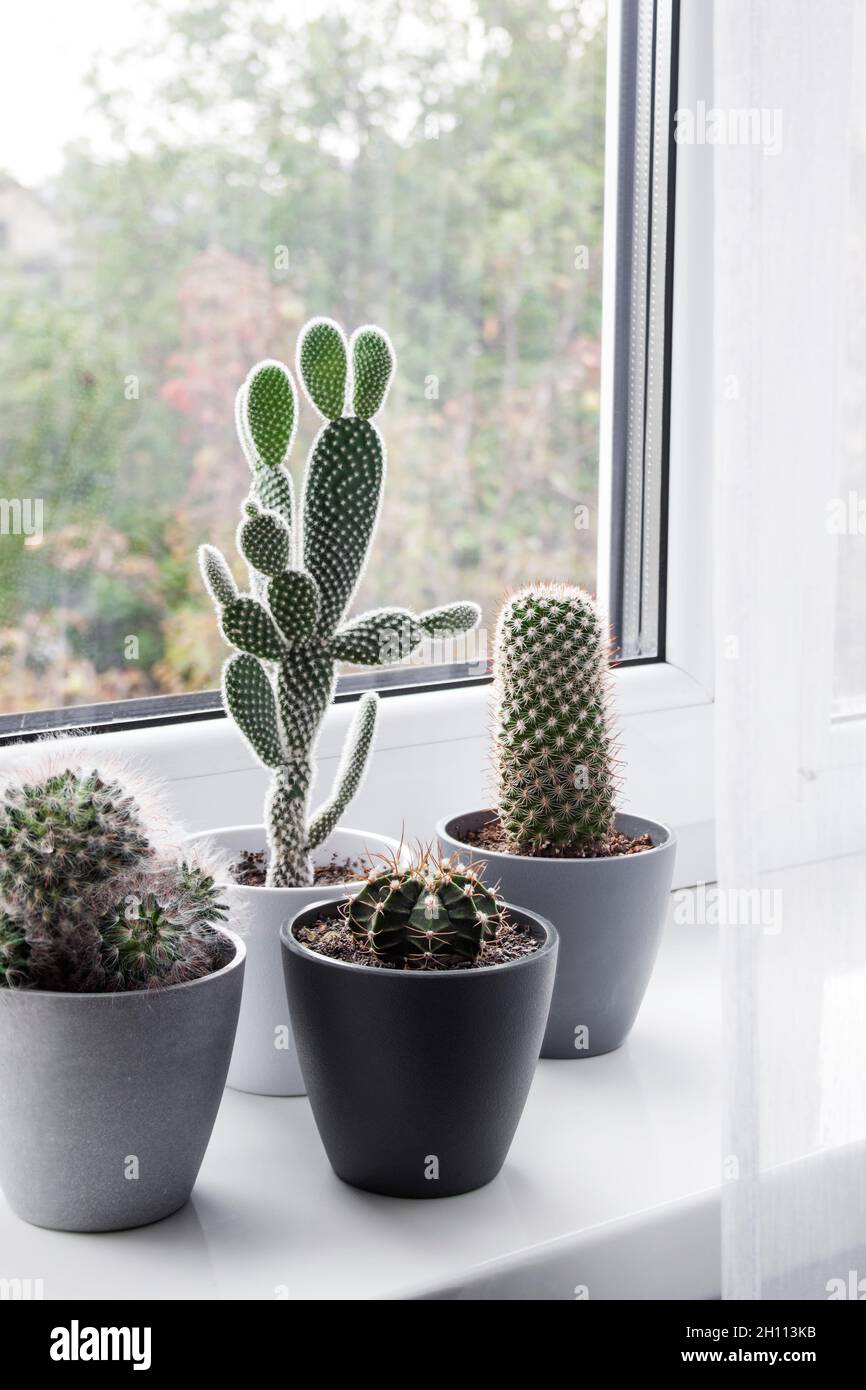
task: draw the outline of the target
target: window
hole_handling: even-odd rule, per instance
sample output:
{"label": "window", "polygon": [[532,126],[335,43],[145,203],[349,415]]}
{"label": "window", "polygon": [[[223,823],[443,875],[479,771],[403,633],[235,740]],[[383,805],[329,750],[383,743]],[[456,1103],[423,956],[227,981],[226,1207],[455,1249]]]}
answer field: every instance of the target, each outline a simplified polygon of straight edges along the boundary
{"label": "window", "polygon": [[[239,6],[178,0],[69,9],[38,0],[18,16],[3,61],[0,201],[13,245],[28,244],[27,264],[7,264],[0,280],[0,732],[216,707],[214,691],[225,652],[193,564],[196,545],[210,539],[233,557],[237,510],[248,484],[232,426],[234,391],[253,361],[268,354],[291,360],[299,328],[309,315],[326,312],[349,325],[378,320],[392,333],[400,366],[382,425],[391,461],[383,515],[358,606],[399,602],[419,608],[465,596],[482,602],[488,629],[505,589],[528,579],[564,576],[597,587],[602,267],[608,23],[605,0],[261,0]],[[635,96],[619,113],[620,158],[635,164],[618,234],[616,395],[611,557],[614,618],[626,657],[662,656],[666,271],[669,240],[667,126],[672,38],[669,0],[621,0],[622,74],[630,65]],[[475,647],[447,654],[457,666],[349,677],[345,686],[439,680],[484,655]],[[305,409],[292,461],[298,474],[316,426]],[[49,123],[28,74],[38,67],[56,98]]]}
{"label": "window", "polygon": [[615,242],[614,296],[616,305],[613,389],[610,607],[616,623],[621,657],[626,660],[656,659],[664,655],[667,459],[670,377],[674,167],[672,114],[676,105],[677,4],[640,2],[623,6],[619,85],[619,180]]}

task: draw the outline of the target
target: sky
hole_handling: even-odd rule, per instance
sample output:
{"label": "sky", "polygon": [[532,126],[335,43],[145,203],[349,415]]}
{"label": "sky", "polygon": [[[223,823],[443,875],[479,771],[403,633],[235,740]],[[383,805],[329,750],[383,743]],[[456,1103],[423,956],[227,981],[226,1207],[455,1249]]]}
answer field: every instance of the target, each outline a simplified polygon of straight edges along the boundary
{"label": "sky", "polygon": [[[101,52],[111,53],[134,42],[148,18],[140,0],[0,0],[0,172],[8,172],[27,186],[37,186],[60,171],[65,143],[89,131],[88,100],[84,79],[95,56]],[[340,4],[345,0],[271,0],[275,6],[289,5],[292,16],[302,17],[326,4]],[[170,4],[183,4],[185,0],[169,0]]]}
{"label": "sky", "polygon": [[140,0],[19,0],[0,3],[0,170],[11,174],[27,186],[36,186],[59,171],[64,143],[87,130],[87,97],[83,82],[93,57],[103,47],[110,50],[134,38],[140,18]]}
{"label": "sky", "polygon": [[[88,113],[89,96],[84,82],[95,56],[135,46],[136,39],[153,20],[141,0],[0,0],[0,172],[10,173],[27,187],[38,187],[60,171],[65,143],[95,131]],[[346,8],[368,14],[376,0],[259,0],[299,22],[325,9]],[[124,68],[124,81],[134,100],[138,85],[134,63]],[[472,11],[472,0],[450,0],[455,11]],[[198,0],[162,0],[170,7],[186,7]],[[142,68],[141,81],[142,102],[147,100],[148,76]],[[560,0],[548,0],[551,11],[561,7]],[[605,0],[595,0],[600,14]],[[591,13],[595,7],[590,2],[586,8]]]}

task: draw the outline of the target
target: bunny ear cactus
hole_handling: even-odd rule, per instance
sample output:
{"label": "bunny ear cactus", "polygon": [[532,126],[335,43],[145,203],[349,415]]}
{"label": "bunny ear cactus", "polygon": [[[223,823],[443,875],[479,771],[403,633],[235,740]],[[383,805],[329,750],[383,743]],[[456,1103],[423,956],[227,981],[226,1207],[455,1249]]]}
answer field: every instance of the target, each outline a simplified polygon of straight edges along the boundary
{"label": "bunny ear cactus", "polygon": [[613,827],[617,788],[615,738],[608,716],[609,642],[604,624],[590,596],[575,586],[551,583],[526,587],[504,603],[498,622],[495,647],[495,693],[497,725],[494,752],[497,799],[501,823],[516,851],[532,853],[590,847],[604,841]]}
{"label": "bunny ear cactus", "polygon": [[328,836],[359,787],[373,742],[378,698],[372,691],[361,697],[330,799],[310,816],[314,750],[321,725],[334,694],[338,661],[377,667],[406,657],[426,636],[442,637],[475,627],[481,614],[474,603],[453,604],[416,614],[398,607],[370,611],[346,622],[346,614],[363,574],[381,506],[386,450],[373,418],[384,404],[396,363],[388,335],[372,325],[358,329],[348,343],[341,328],[329,319],[313,319],[302,329],[297,352],[297,369],[308,400],[324,421],[308,457],[299,519],[287,463],[296,428],[296,389],[290,370],[272,359],[253,368],[237,396],[235,424],[253,479],[237,533],[238,548],[250,571],[250,593],[239,594],[225,557],[208,544],[200,549],[200,568],[227,643],[237,649],[223,670],[223,703],[258,760],[274,774],[266,807],[269,887],[307,886],[313,882],[311,852]]}

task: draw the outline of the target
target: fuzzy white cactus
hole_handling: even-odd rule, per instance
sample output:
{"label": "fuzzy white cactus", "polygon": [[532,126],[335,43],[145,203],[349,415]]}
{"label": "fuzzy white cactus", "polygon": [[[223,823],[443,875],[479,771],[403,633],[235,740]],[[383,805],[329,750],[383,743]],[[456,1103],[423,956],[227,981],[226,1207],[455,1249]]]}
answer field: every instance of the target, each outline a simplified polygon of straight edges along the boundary
{"label": "fuzzy white cactus", "polygon": [[305,326],[298,343],[297,368],[309,401],[325,421],[312,446],[305,473],[300,522],[296,521],[293,485],[287,466],[297,424],[296,391],[291,371],[273,359],[254,366],[236,399],[236,426],[253,480],[236,539],[250,572],[250,593],[239,594],[225,557],[207,544],[199,552],[202,575],[219,617],[223,636],[236,651],[223,668],[224,705],[259,761],[274,772],[266,807],[269,886],[307,886],[313,882],[311,851],[327,837],[360,785],[373,741],[378,699],[372,691],[361,698],[330,799],[310,817],[314,749],[324,716],[333,697],[339,660],[376,667],[407,655],[427,635],[439,637],[466,631],[477,625],[481,611],[472,603],[451,604],[416,615],[404,608],[378,609],[344,621],[363,573],[379,513],[385,474],[385,448],[373,418],[384,404],[396,364],[389,336],[374,326],[359,328],[348,343],[340,327],[329,319],[314,319]]}

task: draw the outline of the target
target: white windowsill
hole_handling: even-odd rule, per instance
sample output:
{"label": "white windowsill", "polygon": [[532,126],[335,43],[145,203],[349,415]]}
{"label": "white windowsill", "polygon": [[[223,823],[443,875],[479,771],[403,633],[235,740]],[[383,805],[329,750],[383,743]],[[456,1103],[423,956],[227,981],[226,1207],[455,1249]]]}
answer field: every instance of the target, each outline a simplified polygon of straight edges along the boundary
{"label": "white windowsill", "polygon": [[463,1197],[424,1202],[393,1200],[359,1192],[341,1183],[329,1169],[305,1098],[263,1098],[227,1091],[192,1201],[182,1212],[155,1226],[113,1235],[72,1236],[28,1227],[0,1204],[0,1240],[4,1276],[43,1277],[45,1298],[335,1299],[428,1297],[574,1299],[584,1285],[590,1299],[719,1297],[720,1043],[716,931],[669,922],[649,991],[630,1040],[615,1054],[579,1061],[541,1061],[506,1167],[492,1185]]}
{"label": "white windowsill", "polygon": [[[375,750],[363,788],[352,804],[345,823],[363,829],[425,842],[432,838],[438,817],[490,803],[490,686],[386,697],[381,703]],[[622,808],[673,825],[679,840],[675,887],[713,878],[711,701],[699,683],[672,666],[659,664],[615,671],[615,703],[621,734]],[[225,825],[260,822],[268,775],[255,761],[230,721],[222,719],[115,733],[100,733],[87,740],[94,757],[130,759],[167,783],[173,813],[192,831]],[[336,767],[355,704],[335,704],[327,715],[318,750],[318,797],[325,796]],[[32,745],[11,745],[0,750],[0,768],[32,758]]]}

